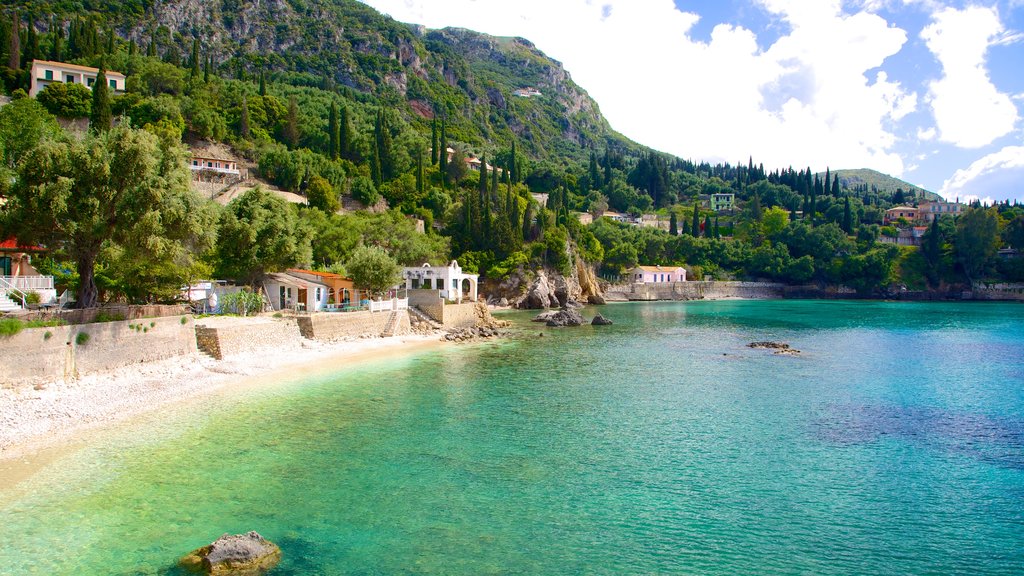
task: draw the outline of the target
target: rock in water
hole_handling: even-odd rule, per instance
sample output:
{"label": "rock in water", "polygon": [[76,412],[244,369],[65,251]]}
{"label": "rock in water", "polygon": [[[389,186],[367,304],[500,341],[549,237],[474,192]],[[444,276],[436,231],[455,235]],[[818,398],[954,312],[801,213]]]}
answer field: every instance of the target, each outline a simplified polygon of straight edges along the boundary
{"label": "rock in water", "polygon": [[777,349],[788,349],[790,348],[789,344],[777,342],[769,341],[759,341],[748,344],[748,347],[756,349],[760,348]]}
{"label": "rock in water", "polygon": [[542,322],[546,323],[554,317],[561,311],[557,310],[550,310],[541,313],[534,317],[531,321],[534,322]]}
{"label": "rock in water", "polygon": [[602,314],[597,314],[593,319],[591,323],[593,325],[611,325],[613,324],[612,320],[605,318]]}
{"label": "rock in water", "polygon": [[582,316],[577,310],[571,309],[564,309],[558,311],[547,320],[546,325],[550,327],[558,327],[579,326],[583,324],[584,320]]}
{"label": "rock in water", "polygon": [[209,545],[197,549],[180,560],[180,565],[193,572],[218,576],[260,576],[278,564],[281,558],[280,548],[253,530],[245,534],[233,535],[225,534]]}

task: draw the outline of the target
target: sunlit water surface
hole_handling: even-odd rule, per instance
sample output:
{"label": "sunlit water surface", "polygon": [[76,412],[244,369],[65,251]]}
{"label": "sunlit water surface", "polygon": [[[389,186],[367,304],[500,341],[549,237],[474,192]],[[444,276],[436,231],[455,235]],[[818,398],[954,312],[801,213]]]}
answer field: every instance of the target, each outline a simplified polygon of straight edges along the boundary
{"label": "sunlit water surface", "polygon": [[[96,437],[14,487],[0,487],[0,574],[177,574],[176,558],[222,534],[254,529],[281,545],[285,558],[274,575],[347,574],[1024,574],[1024,305],[782,301],[618,304],[601,310],[615,326],[553,330],[530,324],[526,314],[508,315],[522,330],[508,341],[443,349],[337,371],[312,380],[268,384],[164,411]],[[787,357],[745,347],[752,340],[786,341],[803,354]]]}

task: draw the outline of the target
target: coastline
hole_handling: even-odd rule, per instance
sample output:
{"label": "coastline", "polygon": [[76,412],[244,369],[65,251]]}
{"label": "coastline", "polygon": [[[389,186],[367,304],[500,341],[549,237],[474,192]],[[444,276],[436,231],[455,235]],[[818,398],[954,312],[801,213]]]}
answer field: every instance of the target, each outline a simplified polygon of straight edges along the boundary
{"label": "coastline", "polygon": [[197,400],[234,389],[250,389],[272,381],[293,380],[355,364],[442,347],[446,344],[437,334],[374,338],[322,343],[305,340],[292,346],[260,350],[234,355],[219,361],[203,355],[182,357],[125,367],[67,382],[52,382],[41,389],[0,389],[0,475],[10,484],[30,475],[55,456],[79,443],[87,432],[112,427],[177,403]]}

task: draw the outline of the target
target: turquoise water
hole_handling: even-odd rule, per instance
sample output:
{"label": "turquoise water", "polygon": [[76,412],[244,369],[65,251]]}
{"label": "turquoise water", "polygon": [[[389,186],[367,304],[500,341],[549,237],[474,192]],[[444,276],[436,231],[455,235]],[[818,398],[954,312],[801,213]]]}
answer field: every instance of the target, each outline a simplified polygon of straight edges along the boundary
{"label": "turquoise water", "polygon": [[[601,311],[617,323],[612,327],[551,330],[527,323],[528,314],[510,315],[522,332],[503,342],[449,348],[335,372],[306,382],[278,382],[147,418],[127,429],[105,433],[20,484],[0,490],[0,574],[176,574],[176,557],[225,533],[255,529],[282,546],[285,561],[273,574],[1024,574],[1024,306],[868,302],[734,301],[614,305]],[[765,339],[785,341],[804,353],[786,358],[744,346]]]}

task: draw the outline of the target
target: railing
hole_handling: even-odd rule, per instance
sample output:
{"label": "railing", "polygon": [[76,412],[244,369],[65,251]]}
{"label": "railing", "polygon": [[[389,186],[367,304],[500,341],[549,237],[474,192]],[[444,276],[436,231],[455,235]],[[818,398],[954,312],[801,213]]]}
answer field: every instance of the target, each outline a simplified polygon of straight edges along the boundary
{"label": "railing", "polygon": [[54,289],[54,278],[51,276],[3,276],[2,278],[7,284],[7,285],[22,291],[46,290],[50,290]]}
{"label": "railing", "polygon": [[379,301],[369,300],[369,312],[380,312],[387,311],[409,309],[408,298],[403,299],[394,299]]}
{"label": "railing", "polygon": [[7,294],[8,298],[11,298],[15,300],[20,300],[20,305],[23,310],[27,307],[26,300],[26,293],[14,285],[6,278],[10,277],[0,277],[0,289]]}

